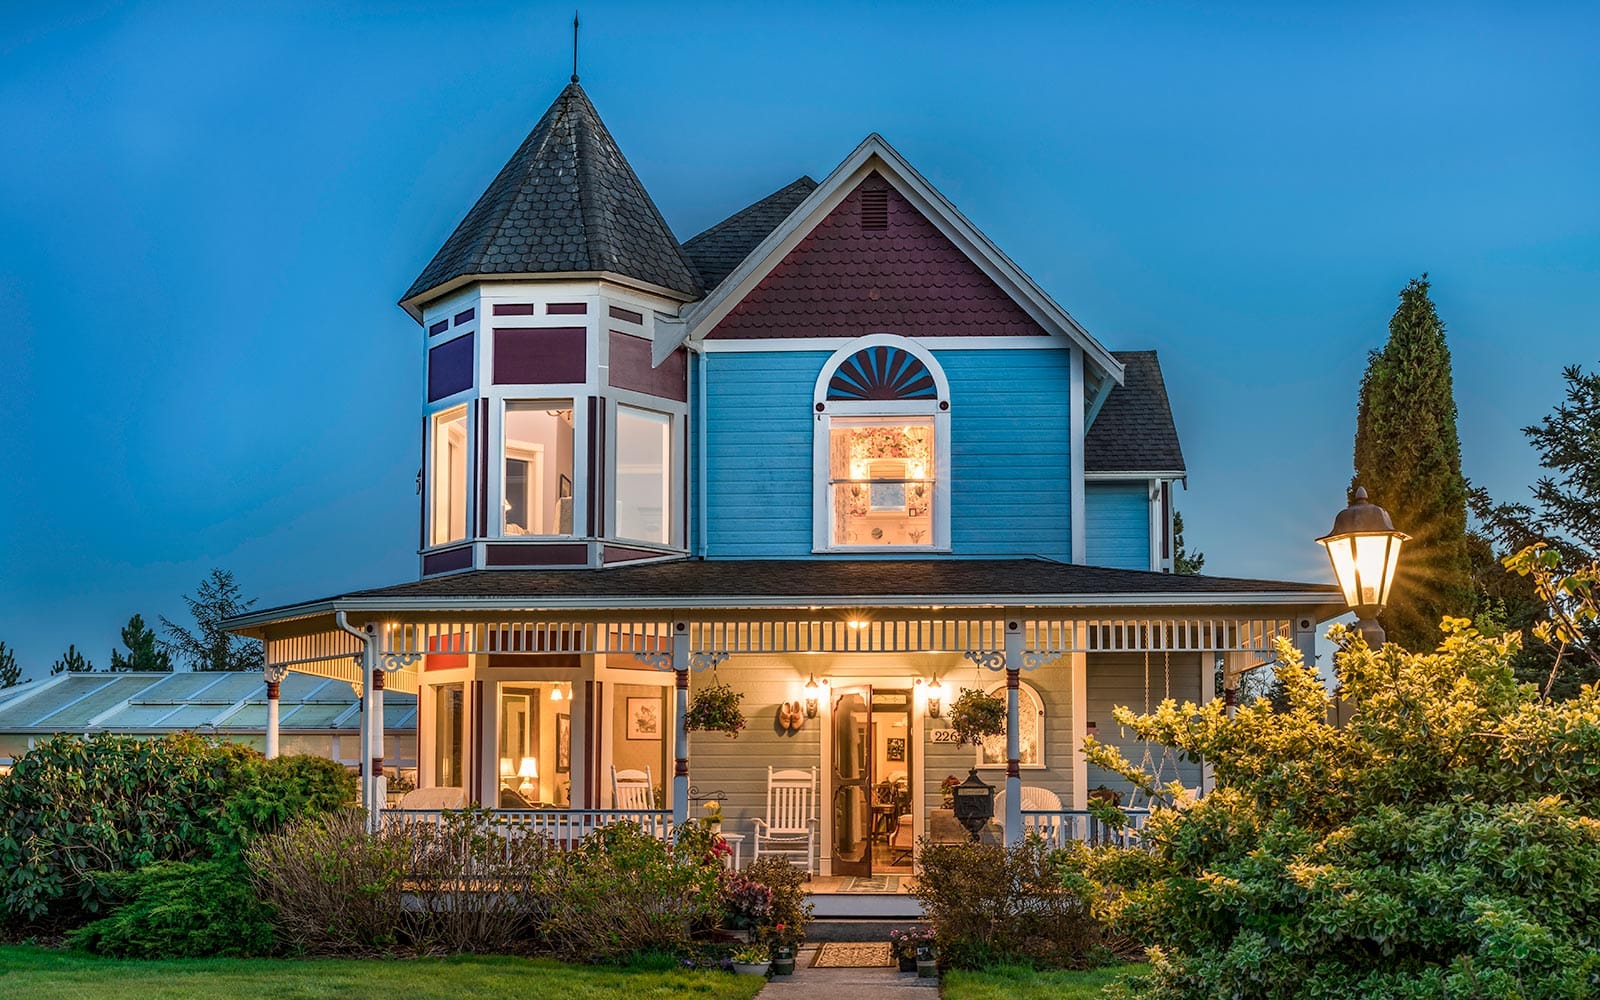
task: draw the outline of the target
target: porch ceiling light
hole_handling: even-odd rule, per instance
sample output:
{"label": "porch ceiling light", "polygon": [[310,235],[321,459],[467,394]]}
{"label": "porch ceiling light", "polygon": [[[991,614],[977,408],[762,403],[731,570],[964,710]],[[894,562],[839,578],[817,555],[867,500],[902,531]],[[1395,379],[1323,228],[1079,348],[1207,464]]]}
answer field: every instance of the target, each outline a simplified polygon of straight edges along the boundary
{"label": "porch ceiling light", "polygon": [[1330,533],[1316,540],[1327,550],[1339,586],[1347,604],[1357,617],[1357,625],[1372,648],[1381,648],[1386,637],[1376,619],[1388,602],[1402,545],[1410,536],[1396,530],[1387,512],[1368,501],[1366,491],[1358,486],[1348,506],[1336,516]]}

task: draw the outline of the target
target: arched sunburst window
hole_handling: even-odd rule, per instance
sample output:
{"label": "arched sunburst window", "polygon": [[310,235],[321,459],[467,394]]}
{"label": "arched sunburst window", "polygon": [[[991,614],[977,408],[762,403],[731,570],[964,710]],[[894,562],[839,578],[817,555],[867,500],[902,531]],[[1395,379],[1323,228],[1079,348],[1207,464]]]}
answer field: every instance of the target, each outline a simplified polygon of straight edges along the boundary
{"label": "arched sunburst window", "polygon": [[940,551],[949,549],[949,388],[934,355],[909,339],[887,335],[875,335],[859,339],[836,352],[822,370],[814,395],[816,481],[813,536],[816,550]]}

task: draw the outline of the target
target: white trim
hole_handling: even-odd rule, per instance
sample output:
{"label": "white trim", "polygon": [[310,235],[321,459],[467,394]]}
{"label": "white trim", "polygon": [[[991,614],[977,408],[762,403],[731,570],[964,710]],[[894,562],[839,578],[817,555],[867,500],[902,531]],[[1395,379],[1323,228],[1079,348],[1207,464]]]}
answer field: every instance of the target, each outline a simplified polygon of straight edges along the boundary
{"label": "white trim", "polygon": [[656,342],[657,363],[686,341],[697,342],[743,299],[823,217],[841,202],[867,174],[875,170],[1021,306],[1031,317],[1050,333],[1067,338],[1092,355],[1097,366],[1120,385],[1124,376],[1123,365],[935,188],[876,131],[855,148],[748,257],[704,299],[685,310],[682,340],[676,331]]}
{"label": "white trim", "polygon": [[1161,551],[1160,514],[1161,480],[1151,478],[1148,482],[1147,497],[1148,545],[1149,569],[1153,571],[1162,571],[1164,562]]}
{"label": "white trim", "polygon": [[[605,282],[672,302],[687,302],[693,300],[695,296],[611,271],[573,271],[569,272],[471,274],[458,276],[400,302],[400,306],[415,320],[421,322],[425,311],[431,310],[436,302],[474,284],[486,286],[511,282],[546,283],[559,283],[590,280]],[[488,294],[485,289],[477,289],[479,294]]]}
{"label": "white trim", "polygon": [[[798,351],[836,351],[859,338],[820,337],[816,338],[754,338],[703,340],[696,345],[700,351],[711,353],[756,353]],[[916,342],[931,351],[996,349],[1017,350],[1067,350],[1072,347],[1058,338],[1043,336],[953,336],[949,337],[923,337]]]}
{"label": "white trim", "polygon": [[1180,480],[1186,478],[1186,473],[1181,471],[1165,470],[1149,470],[1143,471],[1095,472],[1085,472],[1085,479],[1090,482],[1103,481],[1139,481],[1152,479],[1171,480]]}
{"label": "white trim", "polygon": [[1087,534],[1085,468],[1085,387],[1084,356],[1081,350],[1073,349],[1070,360],[1070,389],[1069,404],[1070,442],[1070,509],[1071,561],[1079,565],[1087,563]]}

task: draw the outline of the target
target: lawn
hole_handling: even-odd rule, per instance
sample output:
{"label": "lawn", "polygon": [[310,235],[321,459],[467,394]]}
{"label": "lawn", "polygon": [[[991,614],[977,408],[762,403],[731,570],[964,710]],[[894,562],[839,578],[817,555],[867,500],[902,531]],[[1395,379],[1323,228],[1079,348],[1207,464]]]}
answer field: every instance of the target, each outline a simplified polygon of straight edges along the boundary
{"label": "lawn", "polygon": [[709,1000],[749,1000],[766,980],[718,972],[650,971],[573,966],[552,961],[497,957],[391,960],[236,960],[216,959],[141,961],[104,959],[73,952],[16,946],[0,948],[0,996],[45,1000],[177,1000],[181,998],[259,998],[263,1000],[401,1000],[455,1000],[475,996],[585,1000],[621,997],[661,998],[700,997]]}
{"label": "lawn", "polygon": [[1104,987],[1126,974],[1141,972],[1148,967],[1142,964],[1125,964],[1085,972],[1037,971],[1022,967],[1005,967],[981,972],[953,971],[946,975],[943,985],[943,1000],[1082,1000],[1104,1000]]}

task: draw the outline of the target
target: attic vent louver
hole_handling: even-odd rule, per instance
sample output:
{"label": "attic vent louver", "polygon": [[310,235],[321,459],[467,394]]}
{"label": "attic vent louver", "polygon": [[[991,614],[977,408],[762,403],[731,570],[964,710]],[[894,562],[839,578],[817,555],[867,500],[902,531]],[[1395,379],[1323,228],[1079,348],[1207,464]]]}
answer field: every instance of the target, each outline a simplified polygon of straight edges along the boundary
{"label": "attic vent louver", "polygon": [[862,190],[861,195],[861,229],[866,230],[886,230],[888,226],[888,192],[886,188]]}

